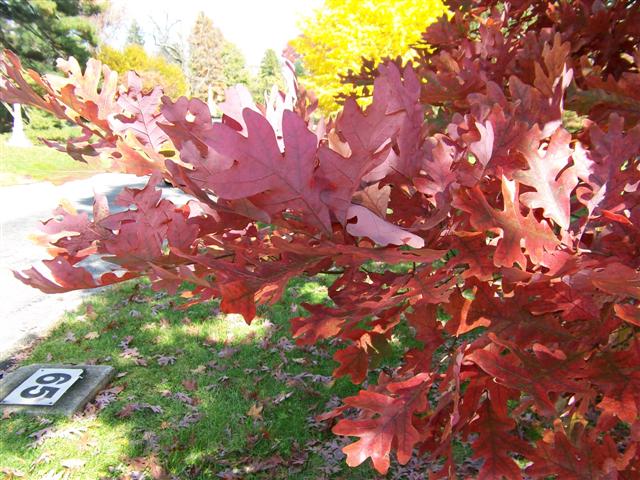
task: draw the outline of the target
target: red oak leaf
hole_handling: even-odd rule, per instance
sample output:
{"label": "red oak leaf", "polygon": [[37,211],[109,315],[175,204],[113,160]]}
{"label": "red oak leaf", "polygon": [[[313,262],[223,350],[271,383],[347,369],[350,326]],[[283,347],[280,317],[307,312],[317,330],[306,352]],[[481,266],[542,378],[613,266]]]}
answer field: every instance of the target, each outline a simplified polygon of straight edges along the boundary
{"label": "red oak leaf", "polygon": [[503,210],[499,211],[490,206],[479,187],[461,191],[456,195],[454,206],[470,213],[470,224],[478,230],[491,230],[498,229],[502,233],[494,254],[494,262],[496,266],[503,266],[510,267],[516,263],[525,269],[527,265],[526,258],[522,250],[523,245],[525,251],[534,263],[539,265],[546,251],[552,250],[560,243],[547,223],[538,221],[531,212],[526,216],[521,215],[518,197],[518,187],[516,181],[510,181],[503,177],[502,184]]}
{"label": "red oak leaf", "polygon": [[424,240],[420,237],[397,226],[381,218],[366,208],[359,205],[352,205],[347,212],[347,218],[356,218],[356,223],[347,223],[347,231],[354,236],[364,236],[370,238],[380,245],[385,246],[390,244],[395,245],[408,245],[418,249],[424,247]]}
{"label": "red oak leaf", "polygon": [[[529,453],[533,450],[528,444],[516,436],[513,432],[516,426],[515,422],[507,416],[501,416],[486,400],[477,412],[477,417],[469,426],[469,431],[478,435],[472,446],[475,457],[485,459],[478,474],[478,480],[493,480],[505,478],[509,480],[518,480],[522,479],[521,469],[509,452],[513,452],[521,454]],[[492,398],[492,402],[497,400]]]}
{"label": "red oak leaf", "polygon": [[429,376],[423,373],[404,382],[392,383],[385,386],[390,396],[362,389],[357,396],[348,397],[343,401],[347,405],[366,411],[366,418],[355,420],[342,419],[331,429],[335,434],[361,437],[358,441],[343,448],[349,466],[358,466],[370,457],[376,470],[382,474],[386,474],[390,464],[390,451],[395,441],[398,462],[404,465],[410,460],[414,445],[420,440],[420,436],[413,423],[414,414],[424,411],[427,407],[426,392]]}
{"label": "red oak leaf", "polygon": [[161,103],[162,91],[161,87],[156,87],[150,92],[143,92],[141,78],[134,72],[129,72],[127,78],[128,88],[127,92],[119,96],[117,102],[124,112],[110,119],[110,124],[115,132],[120,133],[131,131],[143,145],[149,145],[153,151],[158,152],[163,143],[167,141],[168,137],[159,124],[167,121],[159,111],[159,107]]}
{"label": "red oak leaf", "polygon": [[552,135],[546,150],[542,151],[539,146],[541,133],[536,125],[523,139],[521,144],[518,148],[526,159],[529,169],[516,172],[514,178],[522,184],[533,187],[537,191],[523,193],[520,197],[521,201],[529,208],[542,208],[546,217],[552,219],[565,230],[569,228],[570,218],[570,196],[578,181],[573,168],[567,168],[572,151],[569,145],[572,136],[561,127]]}

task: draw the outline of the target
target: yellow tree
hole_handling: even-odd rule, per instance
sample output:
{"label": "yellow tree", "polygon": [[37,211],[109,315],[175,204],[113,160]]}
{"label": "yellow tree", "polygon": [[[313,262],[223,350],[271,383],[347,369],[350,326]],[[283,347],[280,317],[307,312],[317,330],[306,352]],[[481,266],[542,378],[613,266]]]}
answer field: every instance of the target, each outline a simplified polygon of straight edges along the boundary
{"label": "yellow tree", "polygon": [[181,68],[177,65],[167,62],[164,58],[148,54],[141,45],[129,44],[122,51],[106,46],[102,46],[97,56],[100,61],[119,73],[123,74],[131,69],[135,71],[141,76],[144,88],[151,88],[156,85],[162,85],[165,94],[173,98],[183,95],[187,93],[187,83]]}
{"label": "yellow tree", "polygon": [[412,56],[411,45],[419,41],[426,27],[447,11],[440,0],[325,0],[323,6],[302,20],[301,29],[303,34],[290,43],[301,57],[307,74],[301,79],[303,84],[318,95],[320,106],[325,112],[334,112],[337,108],[334,97],[340,93],[348,93],[351,88],[340,83],[340,74],[346,74],[349,69],[356,71],[360,68],[363,57],[377,61],[386,56],[393,57],[400,55],[407,59]]}

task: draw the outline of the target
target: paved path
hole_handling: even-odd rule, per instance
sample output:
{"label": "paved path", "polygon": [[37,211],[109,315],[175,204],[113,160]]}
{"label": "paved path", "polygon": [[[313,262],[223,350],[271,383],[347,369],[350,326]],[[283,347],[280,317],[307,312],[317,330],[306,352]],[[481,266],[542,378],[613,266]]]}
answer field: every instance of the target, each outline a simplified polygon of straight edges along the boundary
{"label": "paved path", "polygon": [[[46,182],[0,188],[0,363],[21,348],[50,331],[57,323],[64,312],[78,306],[82,298],[92,292],[72,292],[61,294],[47,295],[23,284],[13,277],[11,270],[27,268],[48,256],[42,247],[36,246],[29,240],[29,236],[38,231],[38,220],[50,218],[50,213],[58,204],[60,199],[67,199],[79,210],[91,212],[94,191],[105,193],[111,206],[115,197],[124,186],[142,186],[147,183],[145,178],[121,174],[101,174],[87,179],[69,182],[58,187]],[[174,190],[165,189],[162,196],[179,197]]]}

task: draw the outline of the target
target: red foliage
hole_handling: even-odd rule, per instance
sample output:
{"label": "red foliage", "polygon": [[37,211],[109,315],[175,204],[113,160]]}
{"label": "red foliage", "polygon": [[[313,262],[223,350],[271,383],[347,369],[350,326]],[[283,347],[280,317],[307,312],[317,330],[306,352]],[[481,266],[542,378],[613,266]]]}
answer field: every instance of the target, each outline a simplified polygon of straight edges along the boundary
{"label": "red foliage", "polygon": [[[4,101],[32,104],[84,126],[85,136],[56,146],[82,161],[110,161],[114,169],[153,176],[144,190],[126,189],[117,201],[126,211],[112,214],[103,199],[96,199],[93,218],[61,209],[42,227],[57,257],[45,264],[48,275],[31,269],[15,274],[24,282],[51,293],[93,287],[148,275],[155,288],[176,291],[183,280],[192,283],[192,303],[221,298],[222,311],[240,313],[250,323],[258,305],[278,301],[291,277],[330,271],[337,276],[329,292],[332,305],[304,305],[307,315],[292,319],[292,333],[300,345],[331,339],[338,343],[336,376],[348,376],[362,384],[394,338],[414,337],[401,362],[325,418],[357,411],[334,426],[335,434],[360,437],[344,450],[352,467],[370,458],[378,472],[387,472],[392,451],[403,465],[415,451],[445,462],[430,478],[455,477],[453,443],[470,442],[474,458],[483,459],[478,478],[639,478],[640,338],[640,71],[640,11],[636,1],[512,1],[451,1],[452,16],[429,27],[413,67],[390,61],[375,70],[366,67],[350,80],[362,84],[373,83],[373,103],[364,111],[350,98],[335,121],[312,124],[312,100],[281,95],[269,106],[255,106],[243,90],[229,92],[222,123],[212,123],[206,105],[197,100],[160,98],[159,91],[142,92],[134,73],[118,88],[115,74],[92,60],[83,74],[75,61],[60,62],[65,78],[23,72],[18,59],[7,51],[1,63],[0,95]],[[162,176],[194,197],[183,207],[161,199],[156,186]],[[77,263],[96,252],[119,267],[95,279]]]}

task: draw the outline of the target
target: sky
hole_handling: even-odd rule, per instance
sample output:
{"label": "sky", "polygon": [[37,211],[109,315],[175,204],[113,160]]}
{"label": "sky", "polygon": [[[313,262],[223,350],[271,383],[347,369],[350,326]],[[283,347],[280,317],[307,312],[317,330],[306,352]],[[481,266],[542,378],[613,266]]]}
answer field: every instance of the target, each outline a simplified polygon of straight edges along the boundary
{"label": "sky", "polygon": [[186,40],[192,27],[198,12],[202,11],[210,17],[226,38],[237,45],[244,54],[250,69],[256,70],[266,49],[273,48],[279,55],[288,41],[299,34],[298,20],[312,9],[321,5],[321,0],[158,0],[112,0],[113,9],[121,11],[122,17],[122,29],[110,43],[120,47],[123,42],[131,20],[136,19],[143,29],[148,39],[146,46],[152,50],[153,42],[150,33],[152,29],[151,17],[161,25],[179,20],[174,28]]}

